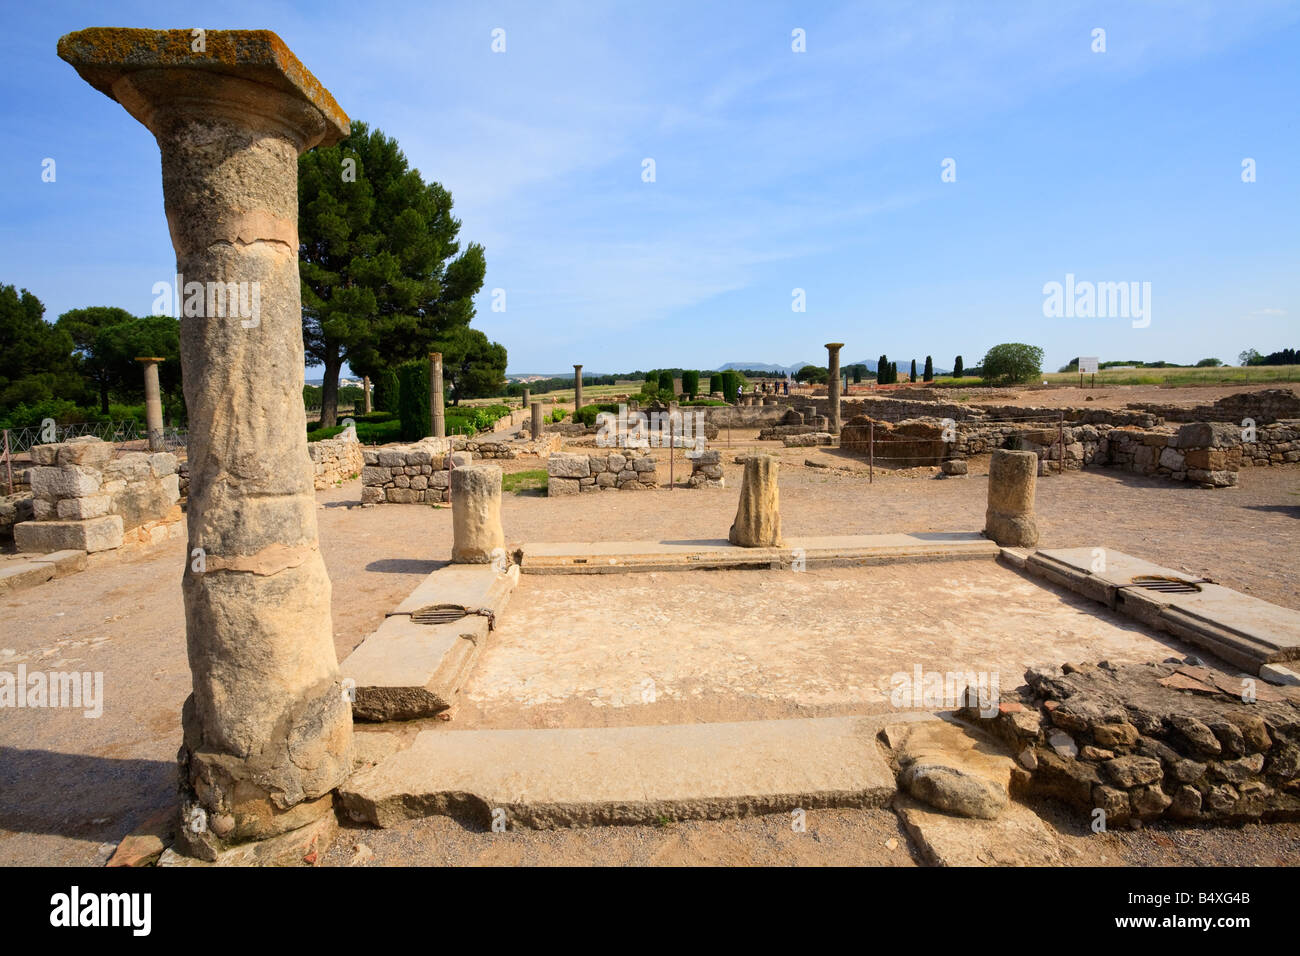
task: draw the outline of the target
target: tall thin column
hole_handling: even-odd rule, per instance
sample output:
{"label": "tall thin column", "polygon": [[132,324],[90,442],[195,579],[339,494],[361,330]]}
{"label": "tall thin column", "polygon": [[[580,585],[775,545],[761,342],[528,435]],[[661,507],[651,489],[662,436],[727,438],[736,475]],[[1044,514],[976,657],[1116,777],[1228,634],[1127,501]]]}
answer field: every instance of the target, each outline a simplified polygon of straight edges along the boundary
{"label": "tall thin column", "polygon": [[540,401],[531,401],[531,421],[530,430],[532,439],[535,440],[541,436],[543,423],[542,409]]}
{"label": "tall thin column", "polygon": [[840,398],[841,392],[840,369],[840,352],[844,343],[827,343],[825,347],[828,351],[828,368],[829,430],[831,434],[839,434],[841,427],[841,419]]}
{"label": "tall thin column", "polygon": [[432,436],[440,438],[445,437],[446,433],[445,424],[445,419],[442,354],[435,352],[429,354],[430,366],[430,413]]}
{"label": "tall thin column", "polygon": [[349,121],[330,95],[271,31],[205,31],[203,51],[194,51],[192,32],[95,28],[61,38],[57,51],[93,86],[119,102],[154,134],[160,149],[166,215],[185,288],[206,289],[204,315],[181,318],[180,349],[189,424],[188,546],[182,584],[193,691],[183,709],[181,849],[210,860],[233,844],[262,839],[330,818],[332,792],[352,770],[352,713],[339,675],[330,608],[331,585],[318,546],[315,497],[302,420],[303,348],[298,260],[297,161],[306,148],[336,143],[348,133]]}
{"label": "tall thin column", "polygon": [[368,376],[363,376],[363,414],[368,416],[373,412],[372,402],[371,382]]}
{"label": "tall thin column", "polygon": [[575,373],[575,412],[582,407],[583,396],[582,395],[582,365],[574,365]]}
{"label": "tall thin column", "polygon": [[144,376],[145,405],[148,446],[151,451],[164,451],[163,419],[158,365],[166,359],[158,357],[137,357],[136,361],[142,363]]}

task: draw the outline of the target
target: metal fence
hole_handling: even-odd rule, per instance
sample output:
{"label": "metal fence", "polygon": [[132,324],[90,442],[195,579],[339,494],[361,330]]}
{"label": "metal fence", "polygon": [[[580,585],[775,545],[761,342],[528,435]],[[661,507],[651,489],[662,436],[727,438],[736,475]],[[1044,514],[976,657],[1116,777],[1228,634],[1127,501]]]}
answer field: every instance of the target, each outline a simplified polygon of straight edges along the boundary
{"label": "metal fence", "polygon": [[[66,441],[71,438],[90,435],[112,443],[147,442],[148,434],[147,427],[133,420],[130,421],[81,423],[58,425],[51,422],[46,425],[4,430],[4,447],[10,456],[28,451],[34,445]],[[187,431],[182,429],[163,428],[163,444],[169,450],[185,448]]]}

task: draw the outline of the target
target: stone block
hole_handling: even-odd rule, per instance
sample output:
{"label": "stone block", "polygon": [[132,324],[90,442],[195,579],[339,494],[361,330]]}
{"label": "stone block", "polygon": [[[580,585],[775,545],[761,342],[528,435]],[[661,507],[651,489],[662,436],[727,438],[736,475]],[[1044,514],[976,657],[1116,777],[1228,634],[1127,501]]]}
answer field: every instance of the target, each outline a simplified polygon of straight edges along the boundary
{"label": "stone block", "polygon": [[115,445],[86,435],[86,440],[73,439],[58,446],[56,462],[59,466],[81,465],[91,468],[99,468],[113,458]]}
{"label": "stone block", "polygon": [[175,454],[164,452],[149,455],[149,463],[153,474],[157,479],[176,474],[178,467],[178,461]]}
{"label": "stone block", "polygon": [[19,551],[47,553],[68,550],[78,550],[92,553],[119,548],[123,542],[124,527],[121,516],[114,514],[82,521],[65,521],[61,520],[25,522],[14,526],[15,543]]}
{"label": "stone block", "polygon": [[587,477],[591,474],[589,456],[583,454],[565,453],[555,453],[548,458],[548,475],[553,477],[568,478],[578,478]]}
{"label": "stone block", "polygon": [[97,493],[101,486],[100,472],[74,465],[66,467],[51,467],[45,466],[32,468],[29,475],[32,491],[34,496],[53,501],[63,498],[79,497]]}
{"label": "stone block", "polygon": [[548,496],[553,496],[574,495],[579,493],[579,480],[575,478],[548,477]]}
{"label": "stone block", "polygon": [[67,498],[57,501],[55,508],[58,519],[71,520],[81,520],[99,517],[108,514],[112,500],[111,495],[97,494],[78,498]]}

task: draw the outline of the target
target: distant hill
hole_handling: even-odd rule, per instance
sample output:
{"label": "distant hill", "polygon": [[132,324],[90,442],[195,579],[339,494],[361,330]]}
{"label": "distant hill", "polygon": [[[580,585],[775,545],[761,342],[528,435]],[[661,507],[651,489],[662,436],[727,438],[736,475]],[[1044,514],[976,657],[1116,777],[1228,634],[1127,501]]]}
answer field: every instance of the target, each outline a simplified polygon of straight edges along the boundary
{"label": "distant hill", "polygon": [[[719,371],[734,369],[748,369],[766,371],[775,374],[794,374],[805,365],[818,363],[800,362],[785,366],[781,365],[757,362],[728,362],[720,367]],[[872,372],[877,371],[878,358],[853,362],[841,362],[841,368],[846,369],[853,365],[862,365]],[[911,358],[905,360],[892,358],[891,361],[897,361],[900,375],[906,375],[910,370]],[[951,370],[940,368],[936,366],[934,370],[935,375],[951,375]],[[924,357],[917,358],[918,374],[924,370]]]}

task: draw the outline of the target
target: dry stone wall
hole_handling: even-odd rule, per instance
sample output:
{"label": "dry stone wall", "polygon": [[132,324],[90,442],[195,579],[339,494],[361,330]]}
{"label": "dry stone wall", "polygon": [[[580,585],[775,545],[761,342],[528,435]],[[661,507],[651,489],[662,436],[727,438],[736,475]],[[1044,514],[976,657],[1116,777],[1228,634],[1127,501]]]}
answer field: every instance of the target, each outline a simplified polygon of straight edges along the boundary
{"label": "dry stone wall", "polygon": [[364,464],[361,446],[355,437],[347,437],[308,442],[308,453],[312,463],[314,486],[317,491],[334,486],[358,476]]}
{"label": "dry stone wall", "polygon": [[[449,501],[450,495],[449,469],[453,464],[452,457],[455,438],[440,438],[428,437],[417,443],[363,449],[362,488],[362,503],[437,504]],[[464,456],[463,464],[472,460],[469,453],[461,452]]]}
{"label": "dry stone wall", "polygon": [[121,547],[128,537],[152,540],[157,526],[180,519],[178,461],[172,453],[130,452],[116,456],[114,445],[88,435],[60,443],[33,446],[31,476],[32,520],[14,524],[14,537],[18,551],[49,552],[64,550],[103,551]]}
{"label": "dry stone wall", "polygon": [[548,496],[562,496],[601,490],[642,490],[658,488],[657,464],[653,455],[642,449],[627,448],[622,450],[590,455],[579,453],[555,453],[548,457]]}

